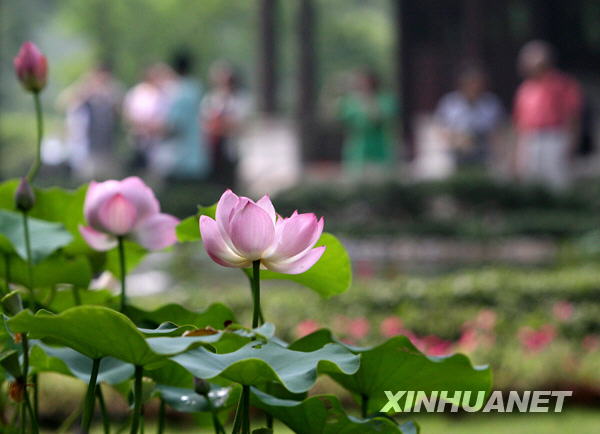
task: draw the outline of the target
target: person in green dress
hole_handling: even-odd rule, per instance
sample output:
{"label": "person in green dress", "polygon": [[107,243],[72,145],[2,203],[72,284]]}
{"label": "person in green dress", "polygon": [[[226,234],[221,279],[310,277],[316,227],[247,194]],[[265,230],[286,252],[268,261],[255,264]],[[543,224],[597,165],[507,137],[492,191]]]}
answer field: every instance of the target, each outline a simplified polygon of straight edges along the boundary
{"label": "person in green dress", "polygon": [[353,177],[361,177],[372,174],[376,176],[384,175],[391,172],[395,161],[393,125],[397,110],[395,99],[390,93],[381,90],[379,77],[372,71],[365,70],[357,73],[351,91],[340,100],[339,116],[345,128],[345,141],[342,155],[344,172]]}

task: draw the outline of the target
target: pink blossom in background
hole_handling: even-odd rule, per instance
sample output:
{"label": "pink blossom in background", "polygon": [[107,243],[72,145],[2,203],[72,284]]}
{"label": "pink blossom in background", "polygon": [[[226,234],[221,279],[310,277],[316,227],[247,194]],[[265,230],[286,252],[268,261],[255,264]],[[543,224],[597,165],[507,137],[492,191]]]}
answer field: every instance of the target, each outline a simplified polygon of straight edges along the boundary
{"label": "pink blossom in background", "polygon": [[300,322],[296,327],[295,332],[296,336],[300,338],[310,334],[318,330],[320,327],[319,323],[314,320],[309,319]]}
{"label": "pink blossom in background", "polygon": [[262,268],[287,274],[300,274],[311,268],[321,257],[325,250],[325,246],[314,247],[323,232],[324,220],[311,213],[299,214],[295,211],[288,219],[277,215],[268,195],[255,202],[248,198],[235,195],[231,190],[227,190],[221,197],[217,205],[215,219],[204,215],[200,217],[199,225],[205,249],[212,260],[225,267],[244,268],[250,267],[254,261],[260,261]]}
{"label": "pink blossom in background", "polygon": [[24,42],[13,62],[15,72],[23,87],[28,91],[36,93],[41,91],[46,86],[48,71],[48,66],[46,57],[41,52],[35,44],[31,42]]}
{"label": "pink blossom in background", "polygon": [[553,306],[553,314],[556,319],[563,322],[567,321],[571,319],[574,313],[574,308],[573,304],[564,300],[556,302]]}
{"label": "pink blossom in background", "polygon": [[88,225],[79,227],[80,233],[89,245],[95,250],[104,251],[114,248],[118,242],[118,237],[130,237],[149,250],[159,250],[173,244],[177,241],[175,228],[179,221],[171,215],[160,213],[160,206],[152,190],[139,177],[128,177],[121,181],[113,180],[102,182],[91,182],[87,191],[84,206],[84,212]]}
{"label": "pink blossom in background", "polygon": [[600,336],[598,335],[591,334],[586,336],[585,336],[582,342],[582,346],[584,350],[588,352],[592,352],[600,350]]}
{"label": "pink blossom in background", "polygon": [[380,327],[380,332],[382,336],[389,338],[402,334],[404,330],[403,324],[401,319],[395,316],[391,316],[386,318],[381,322]]}
{"label": "pink blossom in background", "polygon": [[348,335],[353,338],[360,340],[367,336],[370,330],[370,325],[369,321],[365,318],[357,318],[349,321],[346,330]]}
{"label": "pink blossom in background", "polygon": [[419,345],[416,345],[421,351],[430,356],[442,356],[450,354],[452,350],[453,343],[434,335],[431,335],[424,337],[419,340]]}
{"label": "pink blossom in background", "polygon": [[491,330],[495,327],[497,320],[497,316],[496,312],[490,309],[482,309],[478,314],[475,320],[475,323],[478,328],[485,330]]}
{"label": "pink blossom in background", "polygon": [[518,336],[522,346],[526,351],[536,353],[534,352],[539,352],[546,348],[554,339],[556,335],[555,329],[551,324],[547,324],[536,330],[527,326],[521,327],[518,332]]}
{"label": "pink blossom in background", "polygon": [[474,329],[469,327],[464,329],[458,342],[458,346],[460,351],[467,353],[472,353],[478,348],[479,344],[479,333]]}

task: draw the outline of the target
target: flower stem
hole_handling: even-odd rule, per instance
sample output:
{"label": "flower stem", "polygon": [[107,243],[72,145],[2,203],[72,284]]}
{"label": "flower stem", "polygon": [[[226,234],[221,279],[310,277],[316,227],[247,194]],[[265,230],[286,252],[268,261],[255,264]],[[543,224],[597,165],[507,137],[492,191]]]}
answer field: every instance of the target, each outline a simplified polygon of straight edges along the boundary
{"label": "flower stem", "polygon": [[166,406],[165,402],[161,397],[160,401],[159,410],[158,421],[157,434],[163,434],[165,426],[166,414]]}
{"label": "flower stem", "polygon": [[43,116],[42,112],[40,96],[38,92],[35,92],[33,95],[36,115],[37,127],[37,142],[35,158],[29,171],[27,175],[28,180],[32,182],[36,176],[41,166],[41,149],[44,126],[43,121]]}
{"label": "flower stem", "polygon": [[251,283],[252,287],[253,303],[253,313],[252,328],[255,328],[259,326],[261,322],[261,315],[260,292],[260,260],[255,260],[257,261],[253,261],[253,277]]}
{"label": "flower stem", "polygon": [[103,395],[100,383],[96,387],[96,394],[101,412],[103,425],[103,430],[104,434],[110,434],[110,420]]}
{"label": "flower stem", "polygon": [[32,259],[32,254],[30,234],[29,227],[29,217],[27,212],[23,212],[22,215],[23,223],[24,239],[25,243],[27,264],[28,279],[28,283],[30,294],[31,309],[35,309],[34,282],[34,277]]}
{"label": "flower stem", "polygon": [[134,397],[134,407],[131,427],[130,434],[137,434],[140,425],[140,421],[142,401],[142,386],[143,366],[136,366],[135,369]]}
{"label": "flower stem", "polygon": [[124,241],[123,237],[118,237],[118,248],[120,268],[121,288],[120,313],[125,313],[126,307],[126,258],[125,254]]}
{"label": "flower stem", "polygon": [[361,394],[361,414],[362,418],[367,418],[368,412],[368,405],[369,399],[367,395],[365,394]]}
{"label": "flower stem", "polygon": [[95,393],[97,378],[98,373],[101,359],[99,358],[93,360],[92,369],[85,398],[84,405],[84,409],[82,419],[81,428],[84,433],[88,433],[91,424],[91,420],[94,412],[95,402]]}
{"label": "flower stem", "polygon": [[27,390],[27,382],[29,367],[29,344],[28,339],[26,334],[22,334],[23,360],[23,380],[25,391],[24,391],[23,414],[23,426],[25,426],[26,415],[26,411],[28,412],[31,419],[31,427],[34,434],[38,432],[37,420],[36,415],[31,405],[29,394]]}

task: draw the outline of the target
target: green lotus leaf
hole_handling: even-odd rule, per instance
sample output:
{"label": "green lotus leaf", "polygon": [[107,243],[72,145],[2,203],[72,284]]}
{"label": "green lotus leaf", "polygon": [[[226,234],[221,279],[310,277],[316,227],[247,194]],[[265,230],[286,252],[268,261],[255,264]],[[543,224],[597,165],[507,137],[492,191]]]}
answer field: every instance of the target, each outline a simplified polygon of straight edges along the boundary
{"label": "green lotus leaf", "polygon": [[[30,217],[28,222],[29,226],[31,249],[32,262],[36,264],[40,262],[58,249],[65,246],[71,242],[73,238],[71,234],[59,223],[45,221]],[[20,213],[4,210],[0,210],[0,238],[3,239],[0,243],[0,249],[6,254],[16,252],[21,259],[27,260],[27,253],[23,217]],[[8,245],[12,248],[7,250]]]}
{"label": "green lotus leaf", "polygon": [[187,325],[191,325],[197,328],[201,328],[209,326],[218,329],[222,329],[225,322],[234,322],[235,320],[233,313],[229,308],[220,303],[210,304],[204,311],[191,311],[178,304],[168,304],[151,311],[146,311],[132,306],[128,308],[128,315],[135,323],[147,325],[150,327],[154,327],[166,322],[170,322],[180,326]]}
{"label": "green lotus leaf", "polygon": [[209,404],[207,398],[198,394],[192,389],[169,386],[158,384],[156,388],[159,395],[169,406],[178,411],[186,413],[209,412],[211,409],[220,410],[231,408],[235,406],[239,399],[241,388],[234,385],[223,387],[215,384],[211,384],[211,389],[208,394]]}
{"label": "green lotus leaf", "polygon": [[[352,375],[346,375],[337,371],[327,372],[334,380],[360,398],[368,399],[368,413],[378,412],[388,401],[384,391],[422,391],[426,393],[433,391],[448,391],[448,396],[452,397],[455,391],[489,391],[492,384],[491,370],[486,366],[473,366],[465,355],[458,354],[442,357],[431,357],[423,354],[404,336],[396,336],[378,346],[365,348],[346,346],[351,352],[362,355],[359,371]],[[319,330],[291,344],[289,348],[298,351],[311,351],[333,341],[339,344],[332,336],[330,330]],[[404,410],[404,397],[398,401]],[[452,398],[447,401],[453,403]]]}
{"label": "green lotus leaf", "polygon": [[222,332],[207,336],[181,337],[159,337],[146,339],[129,318],[118,312],[102,306],[76,306],[56,315],[41,310],[34,315],[28,310],[19,313],[8,321],[9,326],[13,332],[27,332],[31,337],[66,346],[92,359],[107,357],[113,357],[125,362],[150,368],[164,363],[167,357],[200,345],[207,345],[220,339]]}
{"label": "green lotus leaf", "polygon": [[292,351],[282,346],[272,342],[253,341],[245,345],[236,351],[223,354],[212,353],[202,348],[197,348],[170,358],[184,367],[198,378],[211,379],[218,377],[241,384],[250,385],[261,385],[270,382],[278,382],[291,392],[298,393],[307,391],[314,385],[318,372],[322,371],[343,373],[351,376],[359,367],[359,356],[353,354],[341,345],[335,344],[330,344],[311,352]]}
{"label": "green lotus leaf", "polygon": [[[31,341],[32,349],[30,359],[32,371],[37,372],[43,372],[48,371],[62,373],[67,375],[71,375],[85,382],[89,381],[92,369],[93,360],[81,354],[70,348],[49,346],[39,341]],[[105,382],[112,385],[119,384],[133,377],[134,371],[134,366],[130,364],[111,357],[104,357],[100,362],[97,382]]]}
{"label": "green lotus leaf", "polygon": [[251,401],[253,405],[267,412],[285,424],[297,434],[312,434],[316,433],[329,434],[367,434],[376,433],[391,434],[395,433],[402,434],[418,434],[418,428],[414,423],[410,422],[400,426],[389,418],[377,417],[370,419],[360,419],[346,414],[338,398],[333,395],[318,395],[310,397],[302,401],[297,401],[277,398],[252,387]]}

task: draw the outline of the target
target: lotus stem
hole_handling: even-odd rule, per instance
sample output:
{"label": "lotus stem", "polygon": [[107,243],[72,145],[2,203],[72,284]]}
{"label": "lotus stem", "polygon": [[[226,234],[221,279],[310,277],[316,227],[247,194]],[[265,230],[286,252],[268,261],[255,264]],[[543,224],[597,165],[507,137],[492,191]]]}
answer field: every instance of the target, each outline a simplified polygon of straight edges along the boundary
{"label": "lotus stem", "polygon": [[367,418],[368,412],[368,405],[369,399],[368,395],[364,394],[361,394],[361,415],[363,419]]}
{"label": "lotus stem", "polygon": [[84,409],[82,419],[82,424],[81,428],[84,433],[88,433],[90,427],[95,405],[95,393],[98,373],[101,359],[98,358],[93,360],[92,369],[85,398],[84,405]]}
{"label": "lotus stem", "polygon": [[123,237],[118,237],[118,248],[120,269],[121,287],[120,313],[125,313],[126,309],[126,258],[125,254],[124,241]]}
{"label": "lotus stem", "polygon": [[161,398],[160,400],[159,411],[158,419],[157,434],[163,434],[165,426],[166,414],[166,405],[165,401]]}
{"label": "lotus stem", "polygon": [[33,95],[36,115],[37,127],[37,141],[36,152],[34,160],[27,175],[28,180],[31,182],[35,179],[41,166],[41,148],[44,128],[43,117],[39,92],[34,92]]}
{"label": "lotus stem", "polygon": [[259,326],[261,321],[261,314],[260,291],[260,260],[255,260],[257,261],[253,261],[253,277],[251,281],[253,300],[253,313],[252,328],[255,328]]}
{"label": "lotus stem", "polygon": [[100,384],[96,385],[96,394],[101,412],[103,425],[103,430],[104,434],[110,434],[110,420]]}
{"label": "lotus stem", "polygon": [[137,434],[140,424],[142,401],[142,388],[143,366],[136,366],[135,369],[134,397],[134,407],[131,426],[130,434]]}
{"label": "lotus stem", "polygon": [[34,278],[32,258],[32,254],[30,234],[29,227],[29,217],[27,212],[22,212],[24,237],[26,251],[26,255],[28,278],[28,285],[30,293],[31,303],[32,309],[35,309],[34,282]]}

